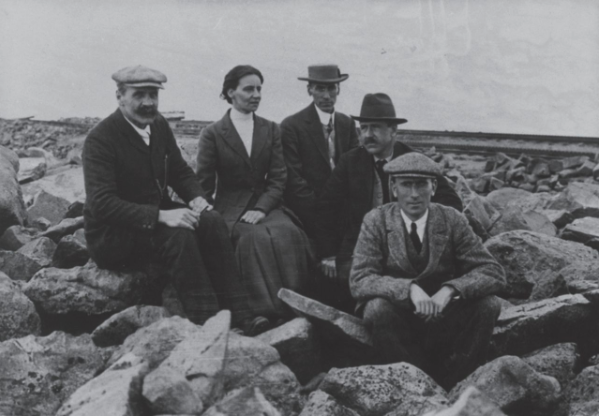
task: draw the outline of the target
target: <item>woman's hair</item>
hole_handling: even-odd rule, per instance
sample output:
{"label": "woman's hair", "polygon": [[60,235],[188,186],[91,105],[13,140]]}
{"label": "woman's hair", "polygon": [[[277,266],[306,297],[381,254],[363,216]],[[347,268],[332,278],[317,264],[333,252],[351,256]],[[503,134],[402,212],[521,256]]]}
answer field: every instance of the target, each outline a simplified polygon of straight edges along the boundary
{"label": "woman's hair", "polygon": [[227,73],[224,79],[223,86],[220,96],[221,98],[226,100],[231,105],[232,101],[228,94],[229,89],[236,89],[239,83],[240,79],[246,76],[251,75],[257,75],[260,79],[261,83],[264,83],[264,78],[259,70],[249,65],[237,65]]}

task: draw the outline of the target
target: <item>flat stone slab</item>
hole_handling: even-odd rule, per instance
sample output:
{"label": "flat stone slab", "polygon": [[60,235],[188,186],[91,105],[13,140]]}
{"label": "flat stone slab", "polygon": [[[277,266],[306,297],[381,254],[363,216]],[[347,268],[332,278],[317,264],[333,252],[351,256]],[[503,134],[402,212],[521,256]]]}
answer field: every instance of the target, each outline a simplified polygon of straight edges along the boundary
{"label": "flat stone slab", "polygon": [[589,240],[595,238],[599,238],[599,218],[591,217],[583,217],[575,220],[564,228],[562,235],[563,239],[585,243]]}
{"label": "flat stone slab", "polygon": [[140,305],[135,305],[120,312],[113,315],[93,331],[91,335],[96,345],[104,347],[122,344],[127,337],[140,329],[169,316],[167,312],[164,308],[156,306]]}

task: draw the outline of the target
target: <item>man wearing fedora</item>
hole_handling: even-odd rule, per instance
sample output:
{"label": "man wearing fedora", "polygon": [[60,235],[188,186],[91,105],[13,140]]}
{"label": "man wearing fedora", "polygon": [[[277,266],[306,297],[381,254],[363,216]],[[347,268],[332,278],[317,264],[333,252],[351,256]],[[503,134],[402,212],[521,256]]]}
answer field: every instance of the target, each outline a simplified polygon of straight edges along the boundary
{"label": "man wearing fedora", "polygon": [[285,204],[295,212],[302,222],[308,237],[315,238],[315,203],[332,171],[342,154],[358,146],[358,138],[354,123],[350,117],[335,111],[335,104],[340,91],[340,83],[348,79],[349,75],[341,74],[337,65],[315,65],[308,67],[308,76],[297,79],[308,82],[307,91],[313,102],[307,107],[299,112],[284,119],[281,124],[281,135],[285,161],[287,166],[287,181],[284,197]]}
{"label": "man wearing fedora", "polygon": [[488,251],[470,227],[466,217],[454,209],[430,201],[437,191],[441,170],[437,164],[422,154],[410,152],[396,158],[384,166],[384,172],[391,176],[392,190],[398,201],[375,208],[365,216],[354,253],[350,279],[351,294],[358,300],[358,310],[372,334],[373,345],[385,363],[405,361],[417,366],[436,379],[440,385],[448,390],[483,363],[493,330],[501,309],[499,301],[494,295],[505,287],[505,276],[502,268]]}
{"label": "man wearing fedora", "polygon": [[[401,155],[414,150],[394,138],[397,125],[408,122],[403,118],[397,118],[394,106],[389,96],[383,93],[366,94],[363,100],[360,116],[351,116],[361,124],[359,128],[361,146],[348,152],[341,157],[316,204],[318,213],[316,232],[316,239],[317,254],[321,261],[320,265],[326,276],[337,282],[336,289],[323,294],[323,301],[345,311],[352,311],[355,303],[349,292],[348,280],[354,248],[356,244],[364,215],[372,209],[394,200],[390,187],[389,178],[381,168],[387,163]],[[433,198],[433,202],[449,206],[461,211],[463,206],[461,200],[443,176],[437,178],[438,188]],[[341,228],[335,225],[340,218],[344,222]]]}
{"label": "man wearing fedora", "polygon": [[[264,323],[264,318],[251,320],[247,304],[247,295],[241,281],[227,227],[223,219],[206,201],[203,190],[194,173],[183,158],[168,123],[158,111],[158,92],[166,81],[166,76],[158,71],[142,66],[122,68],[111,77],[117,84],[118,109],[94,127],[85,140],[82,156],[86,194],[86,201],[84,210],[85,234],[91,257],[100,268],[115,269],[143,267],[155,261],[166,267],[187,316],[195,323],[200,324],[224,307],[231,310],[235,325],[245,326],[249,332],[256,330],[255,323]],[[186,204],[175,203],[169,196],[169,186]]]}

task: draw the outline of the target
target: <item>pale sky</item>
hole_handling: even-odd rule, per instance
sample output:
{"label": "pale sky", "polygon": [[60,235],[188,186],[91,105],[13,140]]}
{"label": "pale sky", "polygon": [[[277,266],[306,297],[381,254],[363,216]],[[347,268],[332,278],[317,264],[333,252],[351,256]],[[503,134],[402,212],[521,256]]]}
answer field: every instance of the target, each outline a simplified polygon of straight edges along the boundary
{"label": "pale sky", "polygon": [[106,1],[82,0],[0,0],[0,118],[34,117],[44,119],[77,116],[105,117],[117,108],[111,74],[124,66],[143,64],[162,71],[169,77],[161,96],[160,110],[184,110],[187,119],[217,120],[229,106],[218,98],[225,72],[237,64],[254,64],[265,76],[260,115],[278,122],[311,102],[299,77],[306,75],[308,64],[335,63],[351,77],[343,83],[336,110],[357,115],[364,95],[370,92],[385,92],[393,98],[398,116],[409,119],[405,129],[599,136],[599,2],[595,0],[237,0]]}

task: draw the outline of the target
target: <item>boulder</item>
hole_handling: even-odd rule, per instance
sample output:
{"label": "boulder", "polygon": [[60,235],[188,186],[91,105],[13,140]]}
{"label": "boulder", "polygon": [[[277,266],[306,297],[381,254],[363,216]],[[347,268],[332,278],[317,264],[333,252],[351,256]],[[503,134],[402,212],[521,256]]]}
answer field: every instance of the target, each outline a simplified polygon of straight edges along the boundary
{"label": "boulder", "polygon": [[52,224],[50,221],[42,217],[38,217],[38,218],[28,222],[30,226],[38,230],[42,231],[46,231]]}
{"label": "boulder", "polygon": [[294,415],[300,413],[302,400],[299,394],[300,386],[295,376],[288,367],[281,363],[279,355],[276,349],[256,339],[238,335],[230,332],[228,345],[227,360],[225,367],[224,382],[226,391],[246,387],[258,387],[269,401],[284,415]]}
{"label": "boulder", "polygon": [[139,329],[147,326],[169,316],[167,312],[164,308],[156,306],[137,305],[128,308],[111,316],[93,331],[91,335],[96,345],[103,347],[118,345],[122,344],[128,336],[134,333]]}
{"label": "boulder", "polygon": [[38,263],[42,267],[50,266],[57,245],[50,239],[46,237],[39,237],[26,244],[16,251],[21,254],[22,254]]}
{"label": "boulder", "polygon": [[40,235],[50,238],[57,243],[65,236],[72,234],[79,229],[83,229],[84,225],[84,221],[82,216],[74,218],[66,218],[61,221],[57,224],[49,228],[44,232]]}
{"label": "boulder", "polygon": [[19,250],[23,246],[36,238],[38,233],[38,230],[31,228],[24,227],[20,225],[13,225],[5,230],[5,231],[0,238],[0,249],[14,251]]}
{"label": "boulder", "polygon": [[332,396],[320,390],[318,390],[310,394],[307,402],[299,416],[361,416],[357,412],[339,404]]}
{"label": "boulder", "polygon": [[89,261],[90,257],[87,246],[73,235],[66,235],[59,242],[54,253],[52,261],[52,266],[57,268],[68,269],[78,266],[84,266]]}
{"label": "boulder", "polygon": [[67,269],[49,268],[43,269],[36,273],[24,287],[24,292],[36,305],[41,316],[43,324],[49,327],[65,328],[72,332],[87,331],[92,330],[111,315],[133,305],[138,304],[146,297],[151,283],[145,273],[137,271],[128,272],[99,269],[92,261],[84,266]]}
{"label": "boulder", "polygon": [[488,231],[491,236],[497,235],[507,231],[518,230],[526,230],[545,234],[553,237],[556,236],[556,226],[544,215],[535,211],[522,211],[518,208],[509,208],[504,210],[499,218]]}
{"label": "boulder", "polygon": [[0,250],[0,272],[4,273],[14,280],[29,281],[43,266],[35,260],[19,252],[8,251]]}
{"label": "boulder", "polygon": [[[176,345],[167,358],[153,371],[145,379],[143,390],[143,394],[155,412],[170,413],[195,413],[190,411],[175,410],[179,402],[173,394],[181,394],[186,400],[181,403],[197,403],[195,412],[200,413],[203,405],[210,406],[222,397],[224,392],[224,368],[227,358],[227,349],[228,337],[231,321],[231,313],[227,310],[223,310],[213,317],[207,320],[201,330],[193,333]],[[168,407],[174,403],[175,407]]]}
{"label": "boulder", "polygon": [[85,202],[85,192],[83,171],[81,166],[72,165],[63,167],[55,170],[39,180],[26,184],[22,185],[23,193],[31,197],[41,191],[45,191],[51,194],[68,201],[69,204],[77,201],[81,202]]}
{"label": "boulder", "polygon": [[275,348],[279,353],[281,358],[281,362],[290,368],[302,384],[306,383],[311,379],[322,371],[323,367],[320,344],[312,324],[306,318],[297,318],[278,327],[257,336],[257,339]]}
{"label": "boulder", "polygon": [[42,178],[45,174],[47,170],[47,165],[45,157],[27,157],[19,159],[20,169],[19,168],[18,179],[19,183],[25,183],[34,181]]}
{"label": "boulder", "polygon": [[34,196],[32,205],[27,210],[28,216],[31,221],[39,217],[42,217],[48,220],[53,224],[58,224],[64,217],[68,209],[70,202],[60,197],[55,196],[45,191],[42,191]]}
{"label": "boulder", "polygon": [[56,416],[103,416],[107,415],[114,416],[142,416],[146,414],[141,398],[141,388],[144,376],[147,372],[148,367],[146,363],[131,354],[124,357],[97,377],[92,379],[75,391],[59,410]]}
{"label": "boulder", "polygon": [[40,319],[35,309],[34,305],[22,292],[19,284],[12,280],[0,271],[0,341],[21,337],[32,334],[39,335],[41,330]]}
{"label": "boulder", "polygon": [[280,289],[278,297],[291,307],[298,316],[307,318],[314,326],[322,342],[324,358],[326,362],[332,366],[343,367],[350,365],[357,365],[376,362],[370,334],[363,324],[361,319],[343,312],[312,299],[305,297],[287,289]]}
{"label": "boulder", "polygon": [[65,400],[76,390],[91,379],[104,367],[105,359],[103,352],[94,345],[89,335],[73,336],[57,331],[46,337],[38,337],[31,335],[21,338],[0,342],[0,387],[0,415],[29,416],[54,415]]}
{"label": "boulder", "polygon": [[561,398],[561,390],[559,384],[555,378],[543,375],[537,372],[518,357],[512,356],[502,356],[482,366],[452,389],[449,395],[452,400],[456,400],[469,386],[474,386],[491,399],[501,410],[510,415],[526,416],[549,415]]}
{"label": "boulder", "polygon": [[565,267],[558,272],[566,283],[569,293],[581,293],[599,288],[599,261],[593,260],[588,261],[583,261],[571,264]]}
{"label": "boulder", "polygon": [[177,316],[173,316],[156,322],[140,329],[125,339],[122,345],[115,350],[108,362],[109,366],[115,363],[120,359],[127,354],[131,353],[148,363],[150,371],[160,364],[182,340],[199,331],[201,328],[188,320]]}
{"label": "boulder", "polygon": [[578,243],[567,241],[539,233],[521,230],[504,232],[486,241],[485,246],[503,267],[505,271],[508,284],[503,296],[524,299],[529,298],[533,300],[541,299],[555,295],[556,282],[552,280],[556,278],[554,272],[574,263],[599,259],[599,253],[590,248]]}
{"label": "boulder", "polygon": [[372,365],[341,369],[335,368],[331,369],[321,384],[320,389],[332,396],[338,403],[355,411],[362,416],[397,415],[410,416],[418,416],[427,411],[434,410],[446,406],[448,402],[445,391],[439,386],[425,372],[410,364],[403,362],[387,365]]}
{"label": "boulder", "polygon": [[455,403],[449,408],[438,411],[433,411],[424,415],[425,416],[506,416],[506,414],[502,412],[496,404],[477,388],[473,386],[468,386],[461,394]]}
{"label": "boulder", "polygon": [[574,376],[574,370],[579,363],[580,355],[579,357],[577,345],[573,343],[561,343],[540,349],[532,352],[522,357],[523,361],[532,367],[536,371],[542,374],[553,377],[559,382],[562,389],[566,387]]}
{"label": "boulder", "polygon": [[599,412],[599,365],[594,365],[583,369],[581,373],[573,380],[569,393],[570,409],[570,415],[577,416],[596,416]]}
{"label": "boulder", "polygon": [[531,197],[533,194],[530,192],[522,190],[517,188],[506,187],[491,192],[487,195],[486,195],[485,199],[495,207],[500,212],[509,207],[507,206],[514,201],[521,200]]}
{"label": "boulder", "polygon": [[554,298],[512,307],[502,310],[496,325],[491,341],[492,353],[495,357],[508,354],[515,355],[521,355],[547,346],[565,342],[585,343],[593,340],[589,336],[590,331],[594,331],[593,325],[594,317],[591,303],[581,295],[564,295]]}
{"label": "boulder", "polygon": [[543,209],[543,210],[538,211],[550,220],[557,228],[561,228],[573,221],[572,215],[567,211],[562,209],[562,210]]}
{"label": "boulder", "polygon": [[281,414],[267,399],[262,393],[260,389],[256,387],[247,387],[239,390],[232,393],[206,411],[202,416],[236,416],[240,415],[249,416],[281,416]]}
{"label": "boulder", "polygon": [[562,209],[568,211],[574,218],[593,217],[599,217],[599,185],[590,183],[576,182],[570,182],[564,190],[553,199],[545,208],[549,209],[560,210]]}
{"label": "boulder", "polygon": [[4,233],[7,228],[13,225],[23,225],[27,219],[27,212],[25,206],[21,189],[17,179],[17,173],[19,170],[19,163],[18,156],[12,151],[5,147],[0,146],[0,235]]}
{"label": "boulder", "polygon": [[562,231],[561,238],[566,240],[575,241],[584,244],[588,243],[590,240],[599,238],[599,218],[589,217],[575,219],[572,223],[565,226],[564,230]]}

